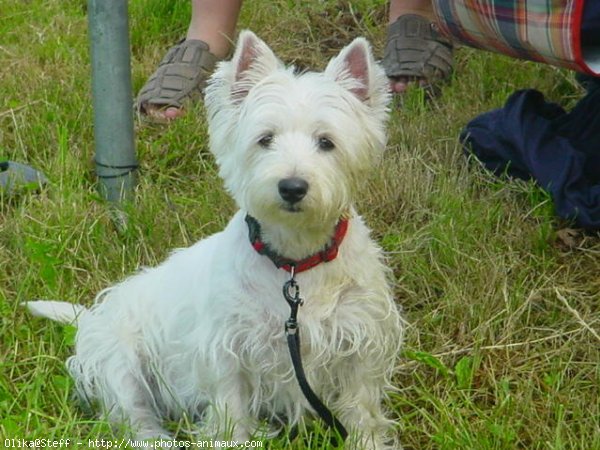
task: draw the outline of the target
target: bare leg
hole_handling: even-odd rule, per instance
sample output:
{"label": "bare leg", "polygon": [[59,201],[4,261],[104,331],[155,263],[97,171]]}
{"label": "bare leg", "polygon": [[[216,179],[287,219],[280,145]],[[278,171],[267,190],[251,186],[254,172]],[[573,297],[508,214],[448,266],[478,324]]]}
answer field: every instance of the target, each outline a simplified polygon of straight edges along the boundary
{"label": "bare leg", "polygon": [[221,59],[225,58],[229,51],[234,35],[236,25],[241,7],[242,0],[192,0],[192,15],[186,38],[202,40],[208,44],[211,52],[216,56]]}
{"label": "bare leg", "polygon": [[430,19],[433,19],[433,12],[431,0],[390,0],[389,13],[389,23],[393,23],[398,17],[404,14],[416,14],[421,15]]}

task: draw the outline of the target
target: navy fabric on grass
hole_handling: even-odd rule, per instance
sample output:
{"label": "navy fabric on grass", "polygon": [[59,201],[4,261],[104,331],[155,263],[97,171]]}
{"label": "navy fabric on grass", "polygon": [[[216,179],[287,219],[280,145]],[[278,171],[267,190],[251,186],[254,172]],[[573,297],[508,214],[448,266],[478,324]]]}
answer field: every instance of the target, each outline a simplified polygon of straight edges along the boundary
{"label": "navy fabric on grass", "polygon": [[523,179],[535,179],[540,186],[549,192],[553,200],[557,215],[565,219],[574,220],[577,226],[588,229],[600,229],[600,89],[590,89],[587,95],[581,99],[571,112],[566,112],[561,106],[546,101],[540,92],[533,90],[522,90],[511,95],[503,108],[482,114],[471,121],[462,132],[461,139],[467,151],[472,153],[490,170],[499,175],[505,174]]}
{"label": "navy fabric on grass", "polygon": [[584,4],[583,14],[581,28],[581,40],[583,46],[592,45],[600,45],[600,3],[596,0],[586,0]]}

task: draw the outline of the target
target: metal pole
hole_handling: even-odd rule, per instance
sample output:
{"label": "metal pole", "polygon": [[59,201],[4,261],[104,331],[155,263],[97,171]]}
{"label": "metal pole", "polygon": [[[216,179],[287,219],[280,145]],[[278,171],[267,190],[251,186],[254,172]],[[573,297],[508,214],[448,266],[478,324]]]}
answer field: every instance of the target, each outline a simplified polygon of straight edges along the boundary
{"label": "metal pole", "polygon": [[137,179],[137,162],[134,143],[133,110],[128,22],[127,0],[88,0],[89,35],[91,54],[94,120],[95,159],[99,190],[102,196],[111,203],[119,203],[132,199]]}

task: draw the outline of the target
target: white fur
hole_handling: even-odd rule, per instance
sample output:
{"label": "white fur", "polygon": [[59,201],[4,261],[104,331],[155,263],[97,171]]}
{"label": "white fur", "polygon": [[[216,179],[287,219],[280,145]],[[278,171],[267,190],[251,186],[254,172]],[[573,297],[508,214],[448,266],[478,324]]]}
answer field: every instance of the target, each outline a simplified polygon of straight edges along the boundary
{"label": "white fur", "polygon": [[80,305],[57,301],[43,300],[45,301],[32,301],[26,302],[26,305],[33,316],[40,317],[51,317],[52,319],[62,323],[76,323],[78,316],[87,309]]}
{"label": "white fur", "polygon": [[[227,188],[241,208],[224,230],[185,249],[176,251],[160,266],[143,271],[102,292],[93,306],[83,312],[71,306],[28,304],[31,310],[56,320],[73,321],[78,313],[75,354],[66,362],[82,398],[99,403],[112,422],[129,424],[138,438],[169,436],[162,426],[163,420],[187,414],[197,421],[201,433],[222,438],[232,425],[234,439],[248,439],[265,419],[273,425],[296,424],[314,415],[295,379],[283,331],[290,310],[281,293],[289,274],[258,253],[250,245],[244,216],[248,212],[261,223],[264,238],[279,254],[298,259],[320,250],[329,240],[341,215],[350,214],[349,228],[336,259],[296,275],[304,303],[299,312],[302,353],[307,377],[314,390],[352,433],[352,448],[398,448],[389,432],[392,422],[383,415],[382,402],[391,388],[391,378],[401,339],[402,323],[389,286],[380,248],[370,239],[370,232],[351,204],[363,178],[384,151],[388,96],[384,74],[374,61],[368,43],[359,37],[330,62],[324,73],[297,74],[282,65],[269,48],[250,31],[241,33],[233,60],[220,64],[206,91],[211,146]],[[304,178],[310,186],[297,211],[291,211],[278,193],[278,181],[291,176]],[[317,140],[324,135],[336,144],[333,150],[319,149]],[[257,143],[268,132],[274,136],[268,149]]]}

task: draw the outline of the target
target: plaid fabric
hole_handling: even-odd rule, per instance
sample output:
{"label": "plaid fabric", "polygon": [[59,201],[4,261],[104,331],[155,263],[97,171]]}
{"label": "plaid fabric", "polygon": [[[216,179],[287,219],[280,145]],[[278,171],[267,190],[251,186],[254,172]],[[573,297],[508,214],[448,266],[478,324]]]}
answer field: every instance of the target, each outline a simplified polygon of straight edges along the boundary
{"label": "plaid fabric", "polygon": [[441,32],[470,46],[497,52],[518,58],[532,60],[597,75],[584,60],[580,36],[583,6],[584,0],[433,0],[433,4]]}

